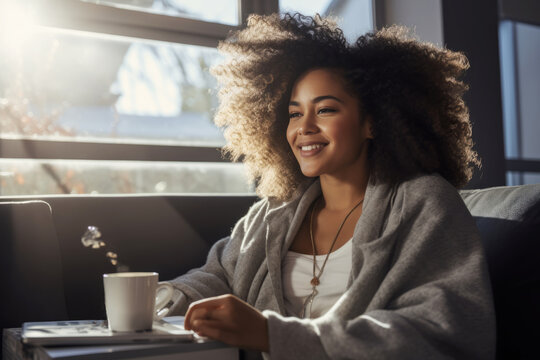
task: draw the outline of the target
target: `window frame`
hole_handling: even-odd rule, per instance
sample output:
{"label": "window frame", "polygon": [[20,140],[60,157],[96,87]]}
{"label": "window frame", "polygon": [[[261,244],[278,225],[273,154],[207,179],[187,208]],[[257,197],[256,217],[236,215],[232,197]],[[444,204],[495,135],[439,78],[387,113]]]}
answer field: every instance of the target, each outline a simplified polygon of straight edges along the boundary
{"label": "window frame", "polygon": [[56,28],[84,31],[96,33],[167,42],[212,47],[216,47],[219,41],[224,39],[230,31],[237,30],[240,26],[235,26],[187,18],[142,11],[129,8],[117,7],[107,4],[98,4],[77,0],[47,0],[39,2],[36,10],[39,15],[39,25]]}

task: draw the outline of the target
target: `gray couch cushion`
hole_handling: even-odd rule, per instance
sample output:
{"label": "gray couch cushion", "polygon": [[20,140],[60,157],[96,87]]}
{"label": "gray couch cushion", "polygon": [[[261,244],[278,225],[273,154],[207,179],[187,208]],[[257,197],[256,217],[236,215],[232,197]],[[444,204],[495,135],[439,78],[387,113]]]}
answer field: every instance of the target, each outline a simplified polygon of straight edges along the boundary
{"label": "gray couch cushion", "polygon": [[492,285],[497,316],[497,359],[539,358],[537,347],[538,333],[537,325],[540,321],[540,267],[538,263],[540,259],[540,184],[509,187],[498,187],[486,189],[461,191],[461,195],[476,221],[481,234],[487,257]]}

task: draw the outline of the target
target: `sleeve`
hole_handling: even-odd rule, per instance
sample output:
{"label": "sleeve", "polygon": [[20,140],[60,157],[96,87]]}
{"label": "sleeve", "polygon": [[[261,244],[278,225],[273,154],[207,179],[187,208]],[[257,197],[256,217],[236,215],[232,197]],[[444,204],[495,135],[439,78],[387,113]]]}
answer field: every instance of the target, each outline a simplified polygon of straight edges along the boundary
{"label": "sleeve", "polygon": [[169,313],[172,315],[183,315],[188,310],[189,304],[200,299],[232,293],[232,284],[239,253],[244,243],[256,229],[262,218],[265,212],[267,201],[261,200],[253,205],[248,212],[235,226],[230,236],[224,238],[216,242],[210,249],[206,262],[202,267],[191,270],[185,274],[169,281],[175,289]]}
{"label": "sleeve", "polygon": [[[233,245],[229,236],[220,240],[213,245],[208,255],[206,263],[202,267],[191,270],[187,273],[170,281],[175,290],[173,300],[174,304],[171,308],[171,314],[185,314],[190,303],[205,298],[230,293],[230,283],[234,267],[234,259],[231,259]],[[228,252],[228,256],[223,255]]]}
{"label": "sleeve", "polygon": [[[407,206],[401,206],[399,224],[391,235],[383,233],[383,237],[392,238],[394,246],[390,256],[390,264],[365,312],[354,314],[354,301],[361,298],[368,289],[355,279],[351,287],[340,301],[352,303],[353,310],[344,315],[335,309],[319,319],[308,320],[285,317],[271,311],[264,311],[269,323],[270,357],[274,359],[294,359],[299,358],[322,359],[415,359],[464,358],[487,359],[494,358],[495,340],[495,325],[491,290],[482,247],[475,223],[456,191],[450,185],[441,189],[437,186],[429,196],[403,193]],[[369,261],[374,245],[367,244],[364,254],[364,263]],[[431,191],[425,186],[417,190],[426,193]]]}

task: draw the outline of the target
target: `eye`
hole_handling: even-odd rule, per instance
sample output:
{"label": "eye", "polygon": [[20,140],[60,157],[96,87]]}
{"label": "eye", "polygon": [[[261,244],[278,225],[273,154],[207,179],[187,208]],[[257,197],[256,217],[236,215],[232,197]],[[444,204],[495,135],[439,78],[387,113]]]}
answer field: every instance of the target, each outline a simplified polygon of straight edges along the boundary
{"label": "eye", "polygon": [[298,112],[290,112],[289,115],[289,119],[291,119],[296,118],[301,116],[302,115]]}
{"label": "eye", "polygon": [[336,111],[335,109],[331,108],[323,108],[319,109],[317,113],[320,114],[335,113]]}

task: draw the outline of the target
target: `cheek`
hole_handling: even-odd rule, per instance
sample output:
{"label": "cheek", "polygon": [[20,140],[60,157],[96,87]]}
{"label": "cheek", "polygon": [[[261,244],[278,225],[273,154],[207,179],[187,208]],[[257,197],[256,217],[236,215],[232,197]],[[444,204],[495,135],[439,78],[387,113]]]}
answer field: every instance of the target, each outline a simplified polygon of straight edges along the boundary
{"label": "cheek", "polygon": [[337,145],[352,148],[361,142],[358,140],[364,137],[362,130],[358,123],[349,121],[351,119],[343,119],[343,118],[331,123],[323,130]]}
{"label": "cheek", "polygon": [[286,137],[290,147],[293,148],[293,146],[297,132],[295,127],[290,124],[289,124],[286,131]]}

